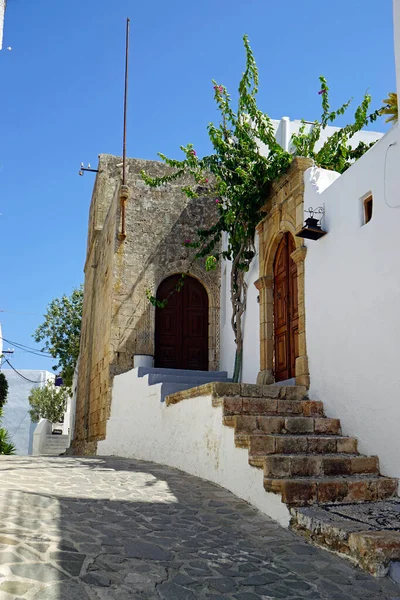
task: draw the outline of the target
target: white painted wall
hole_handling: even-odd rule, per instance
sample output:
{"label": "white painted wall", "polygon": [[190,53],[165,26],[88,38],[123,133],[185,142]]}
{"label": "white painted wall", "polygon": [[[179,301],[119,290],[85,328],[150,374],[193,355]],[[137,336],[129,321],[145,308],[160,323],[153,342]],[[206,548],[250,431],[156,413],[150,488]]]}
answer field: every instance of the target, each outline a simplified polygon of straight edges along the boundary
{"label": "white painted wall", "polygon": [[[243,317],[244,346],[243,359],[242,382],[255,383],[260,367],[259,330],[260,332],[259,305],[257,301],[258,291],[253,284],[259,277],[258,237],[256,243],[256,253],[245,279],[248,285],[247,302],[247,308]],[[230,296],[231,261],[223,261],[221,267],[221,313],[220,336],[220,369],[228,372],[228,376],[232,378],[235,358],[235,347],[234,336],[231,324],[231,316],[232,312]],[[227,247],[226,235],[223,241],[223,248]]]}
{"label": "white painted wall", "polygon": [[[284,117],[280,120],[271,120],[278,143],[286,150],[292,152],[294,148],[290,141],[293,134],[298,132],[302,124],[301,120],[295,120],[291,121],[288,117]],[[349,141],[350,146],[355,147],[362,141],[366,143],[370,143],[379,139],[384,135],[381,133],[367,130],[363,130],[356,133]],[[323,131],[322,129],[320,139],[316,145],[316,150],[320,149],[327,139],[327,138],[340,129],[339,127],[327,126]],[[305,131],[306,133],[310,132],[313,127],[313,123],[309,122],[306,122]],[[262,153],[267,154],[266,146],[260,143],[260,148]]]}
{"label": "white painted wall", "polygon": [[[329,233],[316,242],[309,241],[305,267],[306,332],[311,380],[310,397],[324,401],[328,416],[341,417],[344,433],[358,436],[360,452],[379,455],[383,474],[400,477],[400,440],[399,433],[400,411],[400,266],[400,149],[399,126],[389,131],[371,150],[321,193],[307,181],[312,171],[306,172],[305,206],[325,205],[324,227]],[[373,214],[370,223],[363,225],[363,197],[371,191],[373,195]],[[319,183],[323,186],[331,182],[332,174],[320,170]]]}
{"label": "white painted wall", "polygon": [[396,76],[397,92],[399,98],[400,96],[400,0],[393,0],[393,11],[394,33],[394,46],[395,54],[396,72]]}
{"label": "white painted wall", "polygon": [[[260,369],[260,359],[259,336],[260,325],[259,320],[259,305],[257,301],[259,293],[253,284],[259,277],[258,235],[256,236],[257,254],[252,263],[251,268],[245,279],[248,284],[248,294],[247,307],[244,317],[244,344],[242,382],[255,383]],[[230,322],[231,315],[230,294],[230,262],[223,261],[221,267],[221,324],[220,369],[228,371],[228,376],[231,377],[233,373],[235,354],[234,337]],[[272,120],[278,143],[288,150],[294,150],[289,141],[293,134],[299,131],[301,120],[290,121],[289,117],[284,117],[280,120]],[[367,143],[374,141],[382,137],[382,133],[367,131],[360,131],[353,138],[351,144],[355,147],[361,140]],[[328,126],[321,134],[321,141],[316,145],[317,149],[322,146],[323,142],[339,128]],[[268,149],[260,143],[260,151],[266,154]],[[313,127],[310,123],[306,125],[307,132]],[[226,236],[222,243],[226,249]]]}
{"label": "white painted wall", "polygon": [[78,383],[79,363],[79,356],[75,367],[72,385],[72,394],[69,398],[67,402],[67,406],[66,411],[64,415],[63,434],[68,436],[68,446],[74,438],[75,425],[76,411],[77,387]]}
{"label": "white painted wall", "polygon": [[38,456],[42,455],[46,448],[48,436],[52,434],[53,425],[49,420],[45,419],[40,419],[39,423],[34,425],[33,441],[32,448],[32,452],[29,453],[34,456]]}
{"label": "white painted wall", "polygon": [[280,495],[265,492],[263,485],[263,470],[248,465],[248,450],[235,447],[233,429],[226,427],[222,424],[222,407],[213,408],[210,396],[189,399],[169,407],[160,402],[160,385],[147,386],[148,377],[137,378],[137,368],[115,377],[112,393],[111,416],[107,424],[106,440],[99,442],[97,454],[101,456],[113,455],[153,461],[177,468],[191,474],[221,485],[285,526],[289,524],[289,513],[286,505],[282,503]]}
{"label": "white painted wall", "polygon": [[[31,381],[27,381],[10,369],[3,369],[2,371],[8,380],[9,390],[7,401],[4,407],[4,414],[1,422],[1,426],[7,429],[16,448],[16,455],[28,455],[32,454],[33,433],[37,423],[31,423],[29,412],[30,406],[28,400],[31,390],[35,387],[43,387],[48,379],[54,379],[54,375],[48,371],[42,370],[21,370],[19,373]],[[32,381],[38,383],[33,385]]]}
{"label": "white painted wall", "polygon": [[5,16],[6,0],[0,0],[0,51],[2,48],[3,38],[4,18]]}

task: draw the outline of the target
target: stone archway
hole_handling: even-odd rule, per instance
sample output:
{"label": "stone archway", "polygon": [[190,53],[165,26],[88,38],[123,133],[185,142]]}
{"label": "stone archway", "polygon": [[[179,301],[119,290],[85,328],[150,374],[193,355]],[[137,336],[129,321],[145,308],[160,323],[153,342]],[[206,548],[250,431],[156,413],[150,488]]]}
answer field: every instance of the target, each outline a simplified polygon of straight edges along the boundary
{"label": "stone archway", "polygon": [[[211,271],[208,272],[202,269],[201,264],[193,264],[189,274],[186,271],[186,276],[198,282],[204,289],[207,295],[208,309],[208,365],[207,370],[212,371],[218,370],[220,365],[220,291],[221,275],[219,270]],[[147,342],[145,354],[155,357],[155,340],[156,310],[147,300],[148,319],[147,332]],[[155,296],[163,281],[165,281],[170,277],[179,275],[184,272],[175,268],[161,272],[154,278],[152,283],[148,287]]]}
{"label": "stone archway", "polygon": [[164,279],[159,286],[157,292],[157,300],[169,299],[166,307],[156,307],[155,324],[155,366],[165,368],[199,370],[208,370],[208,316],[209,310],[207,293],[201,282],[190,276],[186,277],[182,288],[178,293],[176,289],[181,277],[178,273]]}
{"label": "stone archway", "polygon": [[270,384],[275,382],[275,358],[274,285],[274,263],[278,246],[287,231],[292,235],[295,245],[294,251],[290,253],[290,258],[297,266],[297,305],[298,309],[297,340],[297,357],[295,361],[295,384],[309,386],[309,378],[308,359],[306,349],[305,314],[304,281],[304,265],[307,249],[302,238],[296,237],[296,233],[302,228],[304,215],[303,198],[304,189],[303,176],[304,171],[312,165],[310,160],[296,158],[292,163],[287,173],[275,184],[264,208],[266,215],[257,228],[260,245],[260,278],[254,283],[259,291],[260,313],[260,370],[257,380],[258,384]]}

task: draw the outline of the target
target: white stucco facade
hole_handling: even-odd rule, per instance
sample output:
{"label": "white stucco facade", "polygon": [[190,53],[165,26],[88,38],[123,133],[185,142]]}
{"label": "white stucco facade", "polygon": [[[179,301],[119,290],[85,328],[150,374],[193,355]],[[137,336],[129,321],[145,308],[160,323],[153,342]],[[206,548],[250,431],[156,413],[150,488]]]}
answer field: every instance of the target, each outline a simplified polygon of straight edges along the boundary
{"label": "white stucco facade", "polygon": [[220,485],[253,505],[285,526],[289,525],[289,511],[279,495],[265,492],[263,485],[263,470],[249,465],[247,449],[235,448],[234,430],[222,424],[222,407],[213,407],[211,396],[203,396],[182,401],[175,405],[167,406],[165,402],[161,402],[160,384],[148,386],[148,376],[137,377],[137,368],[114,378],[112,394],[111,416],[107,423],[106,440],[98,442],[97,454],[101,456],[114,455],[153,461],[177,468]]}
{"label": "white stucco facade", "polygon": [[4,20],[5,14],[6,4],[6,0],[0,0],[0,50],[2,49],[3,39]]}
{"label": "white stucco facade", "polygon": [[[396,125],[362,158],[321,193],[307,181],[312,171],[306,172],[305,206],[323,206],[325,210],[323,226],[328,234],[316,242],[309,241],[305,267],[306,333],[311,383],[310,397],[324,401],[328,416],[341,417],[344,433],[358,436],[360,452],[379,455],[383,474],[400,477],[398,422],[400,418],[400,345],[400,321],[399,317],[400,295],[400,273],[399,268],[400,246],[400,156],[399,129]],[[370,194],[373,198],[373,211],[371,221],[364,225],[363,199]],[[320,183],[332,174],[320,171]]]}
{"label": "white stucco facade", "polygon": [[396,80],[397,90],[398,96],[400,89],[400,0],[393,0],[393,10],[394,32],[394,49],[395,53],[396,75]]}
{"label": "white stucco facade", "polygon": [[[243,317],[244,344],[242,374],[242,382],[255,383],[260,369],[260,318],[258,301],[259,293],[253,283],[260,277],[259,270],[258,238],[256,235],[256,255],[251,264],[249,271],[246,275],[247,290],[247,307]],[[235,347],[234,336],[230,321],[232,312],[230,300],[230,279],[231,267],[229,261],[222,261],[221,268],[221,297],[220,301],[221,311],[220,334],[221,338],[220,363],[220,369],[227,371],[230,378],[233,373],[235,354]],[[282,147],[288,150],[293,150],[290,141],[292,135],[298,131],[301,125],[301,120],[290,121],[289,117],[284,117],[280,120],[272,120],[277,140]],[[361,141],[367,143],[374,142],[383,137],[382,133],[362,130],[352,138],[351,145],[356,146]],[[321,138],[316,147],[321,147],[328,137],[340,128],[328,126],[321,134]],[[319,182],[320,189],[329,185],[340,175],[331,171],[329,176],[325,175],[323,181]],[[312,128],[312,124],[308,123],[306,127],[307,132]],[[261,151],[268,152],[260,144]],[[306,201],[305,207],[313,206]],[[314,178],[318,178],[318,173],[314,173]],[[226,237],[222,242],[226,247]],[[305,218],[310,215],[306,214]]]}
{"label": "white stucco facade", "polygon": [[[250,269],[245,278],[247,285],[247,308],[243,316],[243,329],[245,345],[243,354],[242,377],[243,382],[255,382],[258,374],[260,361],[259,352],[259,336],[260,324],[259,319],[258,292],[253,283],[259,278],[258,239],[256,239],[256,255],[251,264]],[[230,287],[231,265],[230,261],[223,261],[221,267],[221,299],[220,304],[221,308],[220,339],[221,350],[220,355],[220,369],[228,372],[228,377],[232,377],[234,366],[236,349],[231,321],[232,309],[230,297]],[[226,237],[223,242],[226,246]]]}
{"label": "white stucco facade", "polygon": [[[305,205],[323,205],[325,212],[324,227],[329,233],[316,243],[309,242],[305,268],[306,326],[312,397],[323,400],[328,414],[340,417],[344,433],[358,436],[360,452],[379,455],[382,473],[400,478],[400,441],[398,430],[400,415],[400,321],[399,317],[400,293],[400,272],[399,268],[400,246],[400,131],[398,123],[360,160],[321,193],[306,182]],[[393,7],[397,94],[400,90],[400,0],[394,0]],[[371,192],[373,199],[373,209],[371,221],[364,225],[363,198]],[[322,181],[327,177],[327,172],[320,174]]]}
{"label": "white stucco facade", "polygon": [[[292,120],[288,117],[282,117],[282,120],[272,120],[272,125],[275,131],[275,137],[281,147],[292,153],[295,149],[291,142],[292,136],[298,133],[302,124],[302,120]],[[375,131],[362,130],[356,133],[349,141],[349,145],[354,148],[362,141],[367,144],[374,142],[382,137],[383,134]],[[316,144],[315,149],[319,150],[330,136],[341,129],[338,127],[328,126],[321,131],[320,138]],[[313,122],[305,121],[305,133],[309,133],[313,127]],[[261,143],[260,148],[263,153],[267,155],[267,148]],[[349,107],[349,112],[353,107]]]}
{"label": "white stucco facade", "polygon": [[9,387],[8,397],[5,405],[3,418],[1,424],[10,434],[12,443],[16,446],[16,455],[32,455],[33,433],[37,423],[31,423],[29,412],[30,406],[28,400],[31,390],[36,387],[43,387],[48,380],[54,379],[54,375],[46,370],[20,370],[21,375],[10,369],[3,369],[2,371],[6,377]]}

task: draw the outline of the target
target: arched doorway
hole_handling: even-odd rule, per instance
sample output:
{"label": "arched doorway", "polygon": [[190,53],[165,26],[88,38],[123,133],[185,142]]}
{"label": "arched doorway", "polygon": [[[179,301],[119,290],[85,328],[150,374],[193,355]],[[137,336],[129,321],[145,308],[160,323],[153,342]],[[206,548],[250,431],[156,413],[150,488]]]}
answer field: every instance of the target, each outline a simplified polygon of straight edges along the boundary
{"label": "arched doorway", "polygon": [[156,308],[155,336],[155,366],[160,367],[177,369],[208,370],[208,297],[206,291],[200,282],[192,277],[186,276],[184,284],[179,293],[175,290],[181,275],[177,274],[166,278],[160,285],[157,291],[157,300],[163,300],[168,297],[168,304],[163,308]]}
{"label": "arched doorway", "polygon": [[294,239],[290,233],[286,232],[280,242],[274,259],[274,327],[275,349],[275,381],[281,381],[295,377],[295,360],[299,356],[298,347],[299,314],[298,305],[297,267],[291,256],[296,248]]}

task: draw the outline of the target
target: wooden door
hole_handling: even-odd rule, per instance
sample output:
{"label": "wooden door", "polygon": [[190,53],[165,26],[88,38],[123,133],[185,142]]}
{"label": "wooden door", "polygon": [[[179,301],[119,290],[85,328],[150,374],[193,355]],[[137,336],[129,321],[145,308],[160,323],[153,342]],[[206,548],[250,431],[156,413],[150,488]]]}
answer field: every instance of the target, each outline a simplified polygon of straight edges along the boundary
{"label": "wooden door", "polygon": [[295,249],[295,243],[291,234],[287,232],[282,239],[277,250],[274,265],[274,316],[275,338],[275,381],[281,381],[295,376],[295,360],[298,355],[298,300],[297,277],[297,267],[290,255]]}
{"label": "wooden door", "polygon": [[166,307],[156,309],[155,343],[155,367],[179,369],[208,370],[208,299],[206,291],[199,281],[187,276],[180,292],[174,291],[181,275],[174,275],[164,280],[160,285],[157,292],[157,299],[162,300],[169,296]]}

